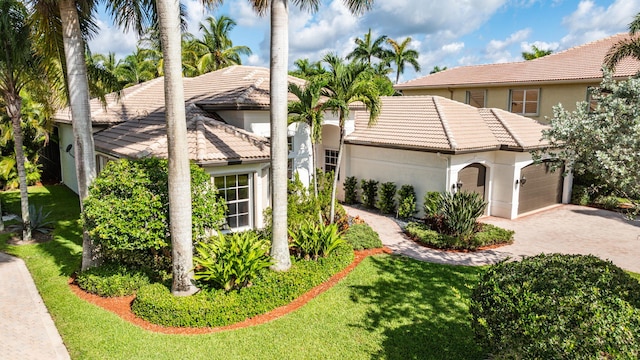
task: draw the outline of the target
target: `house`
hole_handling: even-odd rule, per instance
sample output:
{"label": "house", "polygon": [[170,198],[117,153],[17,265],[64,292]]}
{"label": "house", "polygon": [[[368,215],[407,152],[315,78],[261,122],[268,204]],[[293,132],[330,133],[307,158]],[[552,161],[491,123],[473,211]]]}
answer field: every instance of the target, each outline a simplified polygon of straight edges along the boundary
{"label": "house", "polygon": [[526,213],[559,203],[568,203],[570,199],[571,176],[563,177],[562,171],[550,171],[548,162],[534,163],[530,151],[545,148],[547,142],[541,140],[541,133],[547,126],[537,121],[500,109],[478,108],[439,96],[422,95],[418,96],[383,97],[380,115],[375,126],[368,126],[368,113],[357,111],[355,130],[345,138],[346,152],[343,171],[346,176],[354,176],[359,179],[373,179],[382,182],[394,182],[398,186],[409,184],[414,185],[420,209],[423,195],[428,191],[454,191],[465,190],[479,193],[488,204],[486,214],[511,219]]}
{"label": "house", "polygon": [[[590,101],[589,88],[598,86],[602,79],[602,66],[605,55],[613,45],[630,35],[619,34],[530,61],[456,67],[399,84],[394,87],[405,95],[437,95],[477,107],[498,108],[544,122],[553,117],[552,107],[560,103],[568,110],[573,111],[578,101]],[[614,78],[625,79],[636,74],[640,69],[640,62],[627,57],[616,67]]]}
{"label": "house", "polygon": [[[540,141],[543,125],[534,120],[498,109],[480,109],[438,96],[383,97],[381,113],[376,126],[367,127],[368,113],[354,106],[346,123],[346,146],[340,181],[348,176],[415,185],[419,202],[426,191],[448,191],[469,190],[479,192],[489,203],[487,214],[511,218],[567,199],[569,178],[563,179],[560,172],[550,173],[545,165],[534,165],[528,151],[546,146]],[[229,206],[228,225],[235,230],[264,227],[263,210],[270,205],[269,96],[269,69],[246,66],[233,66],[197,77],[184,79],[189,159],[207,171]],[[96,100],[91,101],[91,114],[94,125],[94,139],[98,172],[110,160],[120,158],[167,157],[163,79],[160,78],[125,89],[119,97],[110,96],[105,107]],[[316,154],[312,154],[307,124],[289,124],[290,174],[298,173],[304,183],[309,184],[313,164],[327,171],[335,170],[339,140],[339,129],[337,115],[327,112],[322,129],[322,143],[316,147]],[[77,191],[73,151],[73,138],[69,110],[65,109],[57,114],[63,183]],[[290,77],[288,81],[302,83],[301,79]]]}

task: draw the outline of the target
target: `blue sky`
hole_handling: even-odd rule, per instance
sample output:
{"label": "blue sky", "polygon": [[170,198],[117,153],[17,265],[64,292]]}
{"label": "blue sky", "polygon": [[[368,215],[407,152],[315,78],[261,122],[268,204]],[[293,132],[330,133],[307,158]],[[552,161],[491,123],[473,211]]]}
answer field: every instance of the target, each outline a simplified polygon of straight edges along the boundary
{"label": "blue sky", "polygon": [[[556,52],[621,32],[626,32],[633,17],[640,12],[640,0],[469,0],[463,1],[391,0],[376,0],[371,11],[358,17],[352,16],[342,4],[342,0],[323,0],[320,10],[314,14],[303,13],[291,6],[289,19],[290,41],[290,63],[299,58],[318,60],[329,51],[344,56],[353,49],[355,37],[362,37],[371,28],[375,36],[386,35],[399,41],[407,37],[412,37],[412,47],[420,53],[421,72],[416,73],[409,66],[400,80],[404,81],[428,74],[434,66],[446,67],[514,61],[521,61],[521,51],[530,49],[532,44]],[[226,0],[222,6],[212,11],[205,11],[196,0],[183,0],[188,12],[189,31],[198,34],[198,23],[208,16],[224,14],[234,19],[239,25],[230,33],[235,45],[248,45],[254,54],[243,60],[246,65],[269,66],[269,15],[260,18],[252,11],[247,0]],[[102,12],[98,15],[101,31],[89,44],[94,53],[115,52],[120,58],[134,50],[137,40],[133,34],[122,34]]]}

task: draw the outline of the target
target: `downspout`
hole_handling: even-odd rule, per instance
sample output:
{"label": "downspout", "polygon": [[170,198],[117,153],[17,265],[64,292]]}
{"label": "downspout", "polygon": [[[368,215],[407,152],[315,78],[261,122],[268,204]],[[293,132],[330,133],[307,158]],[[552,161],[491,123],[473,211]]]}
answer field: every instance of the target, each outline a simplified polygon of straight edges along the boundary
{"label": "downspout", "polygon": [[454,90],[452,88],[448,87],[447,90],[449,91],[450,95],[450,100],[454,100],[453,99]]}
{"label": "downspout", "polygon": [[450,160],[451,160],[450,156],[444,156],[439,152],[435,153],[439,159],[446,161],[445,181],[445,191],[450,191],[449,187],[450,179]]}

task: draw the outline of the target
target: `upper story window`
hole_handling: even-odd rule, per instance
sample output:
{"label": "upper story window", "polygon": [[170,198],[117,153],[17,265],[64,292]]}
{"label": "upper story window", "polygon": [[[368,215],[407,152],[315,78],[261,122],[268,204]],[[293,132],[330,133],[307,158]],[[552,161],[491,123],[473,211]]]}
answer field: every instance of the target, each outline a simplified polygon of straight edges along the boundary
{"label": "upper story window", "polygon": [[539,109],[540,89],[510,89],[509,110],[513,113],[519,114],[523,115],[536,116],[539,114]]}
{"label": "upper story window", "polygon": [[475,107],[478,108],[482,108],[486,107],[486,90],[468,90],[470,91],[466,91],[466,96],[465,103]]}

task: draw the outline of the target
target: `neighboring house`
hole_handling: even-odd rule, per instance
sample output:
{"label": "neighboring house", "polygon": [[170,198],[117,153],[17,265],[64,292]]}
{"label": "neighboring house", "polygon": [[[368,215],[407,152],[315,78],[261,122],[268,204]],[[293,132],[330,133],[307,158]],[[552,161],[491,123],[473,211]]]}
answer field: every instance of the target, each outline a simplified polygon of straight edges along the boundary
{"label": "neighboring house", "polygon": [[[245,66],[234,66],[193,78],[184,78],[190,160],[203,167],[212,177],[215,184],[226,199],[229,208],[228,223],[234,230],[264,226],[262,211],[270,204],[269,176],[270,160],[268,142],[270,131],[269,108],[269,69]],[[106,108],[96,99],[91,100],[91,115],[94,126],[97,170],[100,171],[107,161],[118,158],[167,157],[163,78],[158,78],[123,90],[120,96],[110,95]],[[311,173],[309,129],[305,124],[291,124],[289,128],[290,159],[289,164],[291,172],[296,171],[307,185]],[[56,113],[56,120],[59,130],[62,176],[62,182],[77,193],[77,181],[73,156],[73,136],[69,108]],[[290,82],[305,83],[301,79],[290,77]]]}
{"label": "neighboring house", "polygon": [[[575,110],[577,101],[590,101],[589,88],[598,86],[602,79],[602,66],[604,57],[612,45],[629,36],[628,34],[620,34],[572,48],[564,51],[528,61],[459,67],[449,69],[399,84],[394,87],[405,95],[437,95],[478,107],[498,108],[546,122],[553,117],[552,107],[560,103],[568,110]],[[619,79],[625,79],[636,74],[640,69],[640,62],[631,58],[626,58],[616,68],[614,76]]]}
{"label": "neighboring house", "polygon": [[551,172],[547,163],[534,164],[529,151],[543,148],[548,144],[541,140],[541,133],[547,126],[534,120],[499,109],[480,109],[438,96],[404,96],[400,97],[383,97],[380,114],[376,126],[367,126],[368,113],[357,111],[355,130],[346,137],[346,153],[343,174],[361,179],[373,179],[382,182],[394,182],[399,187],[405,184],[414,185],[420,208],[426,191],[453,191],[464,190],[478,192],[488,204],[486,214],[512,219],[525,213],[562,202],[567,203],[570,198],[571,176],[563,177],[561,171]]}

